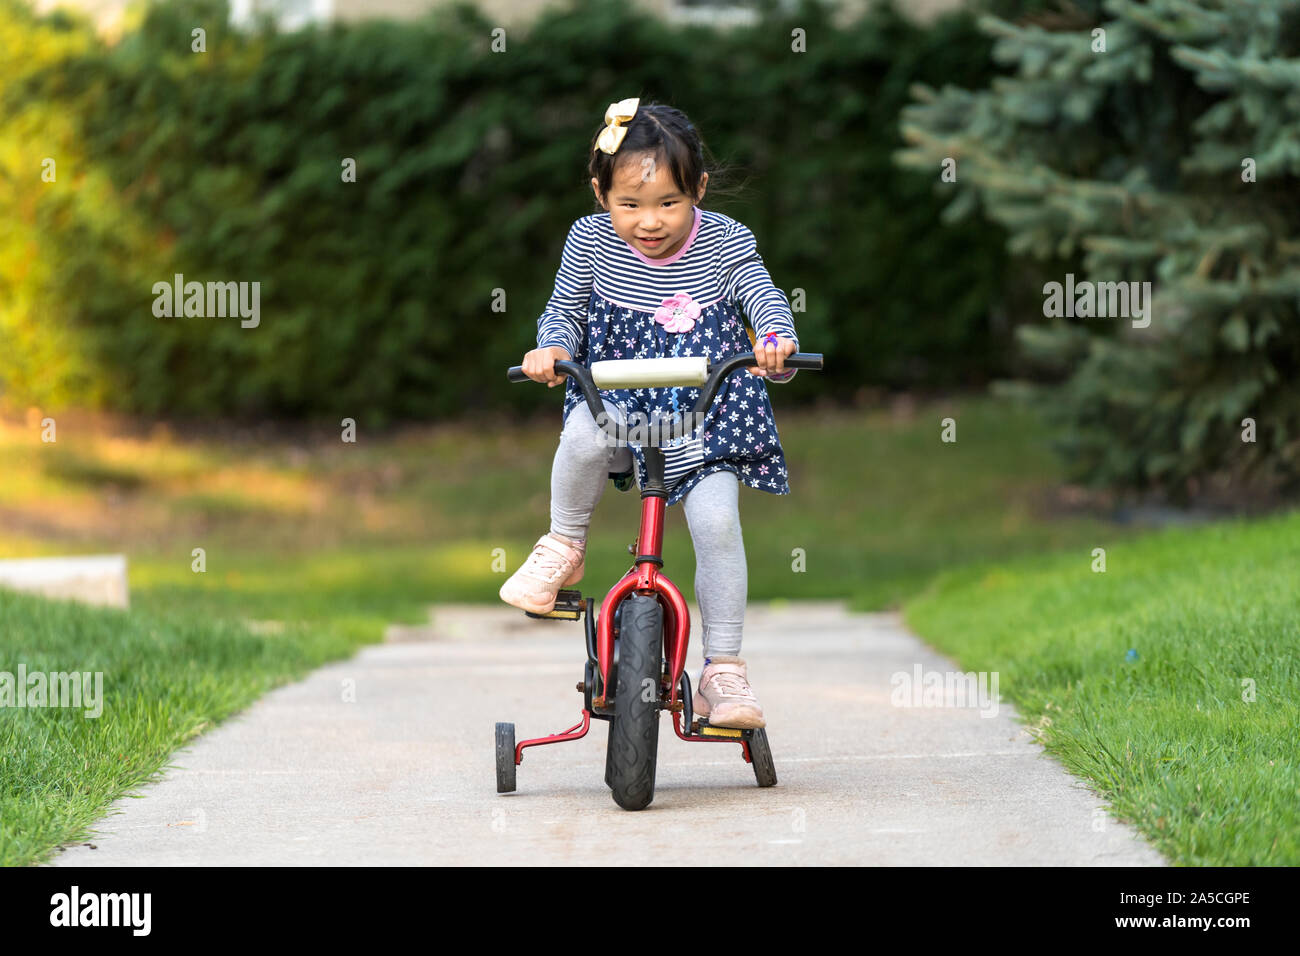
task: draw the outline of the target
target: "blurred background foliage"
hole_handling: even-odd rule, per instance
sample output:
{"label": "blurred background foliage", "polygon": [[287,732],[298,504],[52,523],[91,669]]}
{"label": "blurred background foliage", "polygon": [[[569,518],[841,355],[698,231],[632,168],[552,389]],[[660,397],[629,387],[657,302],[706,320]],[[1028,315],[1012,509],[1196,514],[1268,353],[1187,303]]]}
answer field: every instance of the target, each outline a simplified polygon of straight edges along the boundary
{"label": "blurred background foliage", "polygon": [[1213,498],[1240,501],[1249,494],[1293,496],[1300,488],[1300,1],[1152,0],[1083,0],[1018,24],[990,15],[979,24],[996,42],[994,58],[1013,72],[979,88],[916,86],[917,102],[904,110],[902,163],[921,172],[952,156],[960,169],[945,219],[977,210],[1007,228],[1012,252],[1056,263],[1052,278],[1062,283],[1068,270],[1081,282],[1150,282],[1154,298],[1145,328],[1117,318],[1062,318],[1019,325],[1017,335],[1023,380],[998,387],[1044,411],[1073,477],[1095,485],[1154,492],[1179,502]]}
{"label": "blurred background foliage", "polygon": [[[589,140],[608,103],[632,95],[677,105],[695,120],[717,162],[704,204],[749,224],[778,287],[807,297],[796,318],[804,348],[828,355],[826,372],[782,388],[782,401],[857,400],[888,390],[974,389],[1009,379],[1047,416],[1077,481],[1185,498],[1251,483],[1288,493],[1300,485],[1300,360],[1295,227],[1300,131],[1297,0],[1241,5],[1219,0],[983,0],[922,27],[885,3],[846,27],[813,0],[792,11],[769,10],[756,26],[722,29],[672,24],[613,0],[579,0],[507,35],[505,52],[492,52],[493,25],[470,4],[438,9],[420,21],[338,23],[288,33],[231,28],[225,0],[143,3],[121,38],[110,42],[67,13],[37,19],[22,0],[0,0],[0,408],[77,406],[182,419],[356,420],[369,426],[538,409],[537,393],[507,386],[502,372],[532,346],[571,221],[596,210],[585,173]],[[1042,284],[1070,273],[1096,281],[1154,281],[1157,319],[1143,334],[1111,319],[1044,320]],[[260,282],[261,325],[245,330],[236,318],[155,318],[152,286],[179,273],[190,281]],[[1257,157],[1257,182],[1240,182],[1242,156]],[[959,182],[939,182],[940,164],[957,159]],[[1094,27],[1108,30],[1107,53],[1091,50]],[[1257,420],[1257,441],[1241,442],[1242,418]],[[206,53],[191,51],[194,26],[206,29]],[[794,30],[807,35],[807,53],[790,52]],[[356,183],[340,176],[347,158],[356,160]],[[41,180],[46,159],[56,162],[55,182]]]}
{"label": "blurred background foliage", "polygon": [[[12,407],[74,405],[173,417],[338,419],[349,415],[369,425],[459,416],[472,409],[533,409],[538,395],[506,385],[503,370],[534,345],[536,321],[550,294],[568,225],[594,208],[585,170],[589,140],[608,103],[631,95],[672,103],[693,117],[724,169],[703,203],[749,224],[778,287],[806,290],[807,311],[796,316],[804,347],[829,355],[825,375],[798,378],[783,394],[788,402],[823,394],[850,400],[863,389],[976,386],[1009,371],[1014,284],[1000,229],[978,219],[955,228],[935,228],[944,203],[934,173],[898,169],[898,116],[913,81],[979,86],[992,76],[991,43],[966,12],[921,28],[886,5],[845,29],[814,3],[756,26],[722,31],[666,24],[617,2],[583,0],[507,37],[506,53],[490,52],[492,25],[470,6],[443,9],[418,22],[371,21],[284,33],[230,28],[224,0],[192,0],[147,6],[117,43],[102,42],[86,24],[61,13],[38,20],[20,0],[0,2],[0,152],[0,401]],[[178,273],[188,281],[260,281],[262,324],[243,330],[236,318],[155,318],[152,286]],[[791,54],[791,30],[807,31],[808,53]],[[191,30],[206,29],[206,53],[191,52]],[[341,163],[356,159],[357,183],[342,182]],[[40,180],[46,157],[56,160],[56,182]],[[491,311],[497,288],[506,291],[507,312]]]}

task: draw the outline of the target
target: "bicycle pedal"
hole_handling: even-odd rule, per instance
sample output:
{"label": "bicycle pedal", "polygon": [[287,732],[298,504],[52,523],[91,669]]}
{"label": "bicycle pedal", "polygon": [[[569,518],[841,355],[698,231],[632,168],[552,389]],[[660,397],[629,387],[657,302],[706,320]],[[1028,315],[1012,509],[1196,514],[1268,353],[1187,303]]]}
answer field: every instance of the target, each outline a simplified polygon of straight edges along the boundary
{"label": "bicycle pedal", "polygon": [[742,739],[745,734],[745,730],[736,728],[715,727],[705,723],[701,723],[700,728],[700,734],[704,736],[712,736]]}
{"label": "bicycle pedal", "polygon": [[585,602],[580,592],[575,589],[561,589],[557,594],[556,603],[550,612],[543,614],[525,611],[526,616],[539,619],[579,620],[585,608]]}

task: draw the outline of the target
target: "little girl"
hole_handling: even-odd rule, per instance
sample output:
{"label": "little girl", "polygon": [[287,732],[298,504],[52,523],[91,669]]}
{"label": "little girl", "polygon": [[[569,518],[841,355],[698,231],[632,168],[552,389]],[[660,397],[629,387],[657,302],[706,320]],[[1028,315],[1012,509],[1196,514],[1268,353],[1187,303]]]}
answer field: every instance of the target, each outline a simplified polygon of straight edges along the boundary
{"label": "little girl", "polygon": [[[695,591],[703,623],[704,665],[693,700],[694,710],[719,727],[764,728],[763,712],[747,680],[746,662],[739,656],[747,595],[747,571],[738,508],[738,483],[774,494],[788,494],[787,472],[764,381],[788,381],[797,371],[784,369],[784,358],[799,350],[790,306],[763,266],[752,232],[733,218],[699,208],[707,183],[701,138],[687,117],[677,109],[632,98],[611,105],[593,141],[589,172],[601,213],[577,219],[568,233],[552,297],[539,320],[538,348],[525,354],[521,368],[531,379],[553,387],[567,379],[553,368],[557,359],[583,362],[625,358],[705,356],[710,363],[753,349],[759,367],[737,371],[723,382],[702,426],[686,444],[664,448],[668,506],[682,501],[697,559]],[[645,485],[644,454],[639,445],[614,447],[597,425],[575,381],[566,383],[562,431],[552,469],[551,530],[539,539],[527,561],[499,590],[505,603],[536,613],[550,612],[559,589],[581,580],[589,521],[611,473],[636,472],[639,486]],[[611,417],[625,423],[634,412],[660,422],[695,406],[698,388],[604,389],[601,396]],[[763,341],[744,328],[746,315]]]}

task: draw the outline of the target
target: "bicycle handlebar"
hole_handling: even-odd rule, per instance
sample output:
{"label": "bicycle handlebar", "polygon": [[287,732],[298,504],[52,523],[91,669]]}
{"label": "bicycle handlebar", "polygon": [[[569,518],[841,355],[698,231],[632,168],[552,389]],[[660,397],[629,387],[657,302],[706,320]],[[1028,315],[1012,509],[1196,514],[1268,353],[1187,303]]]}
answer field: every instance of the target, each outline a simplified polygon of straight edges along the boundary
{"label": "bicycle handlebar", "polygon": [[[628,442],[628,426],[624,423],[610,420],[590,371],[585,365],[571,360],[558,360],[553,364],[556,370],[572,376],[578,384],[596,423],[608,434],[622,444]],[[757,357],[751,352],[743,352],[707,366],[707,378],[700,386],[702,392],[691,412],[691,419],[705,412],[712,403],[722,381],[736,369],[758,365]],[[787,368],[818,370],[823,369],[823,357],[821,353],[808,353],[796,352],[784,358],[783,364]],[[671,433],[659,435],[663,442],[685,436],[684,420],[675,420]],[[521,365],[508,368],[508,380],[512,382],[533,381],[523,371]],[[660,387],[648,382],[636,387]]]}

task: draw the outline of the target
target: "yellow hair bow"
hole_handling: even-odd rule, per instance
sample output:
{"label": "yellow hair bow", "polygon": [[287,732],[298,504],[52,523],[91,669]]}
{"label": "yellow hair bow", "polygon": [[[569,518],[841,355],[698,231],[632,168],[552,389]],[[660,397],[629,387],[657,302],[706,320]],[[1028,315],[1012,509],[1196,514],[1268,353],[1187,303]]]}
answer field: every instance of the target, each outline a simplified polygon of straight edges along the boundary
{"label": "yellow hair bow", "polygon": [[612,155],[617,151],[627,133],[627,128],[621,124],[631,122],[639,106],[639,98],[629,98],[616,103],[611,103],[605,114],[606,127],[599,134],[595,148]]}

